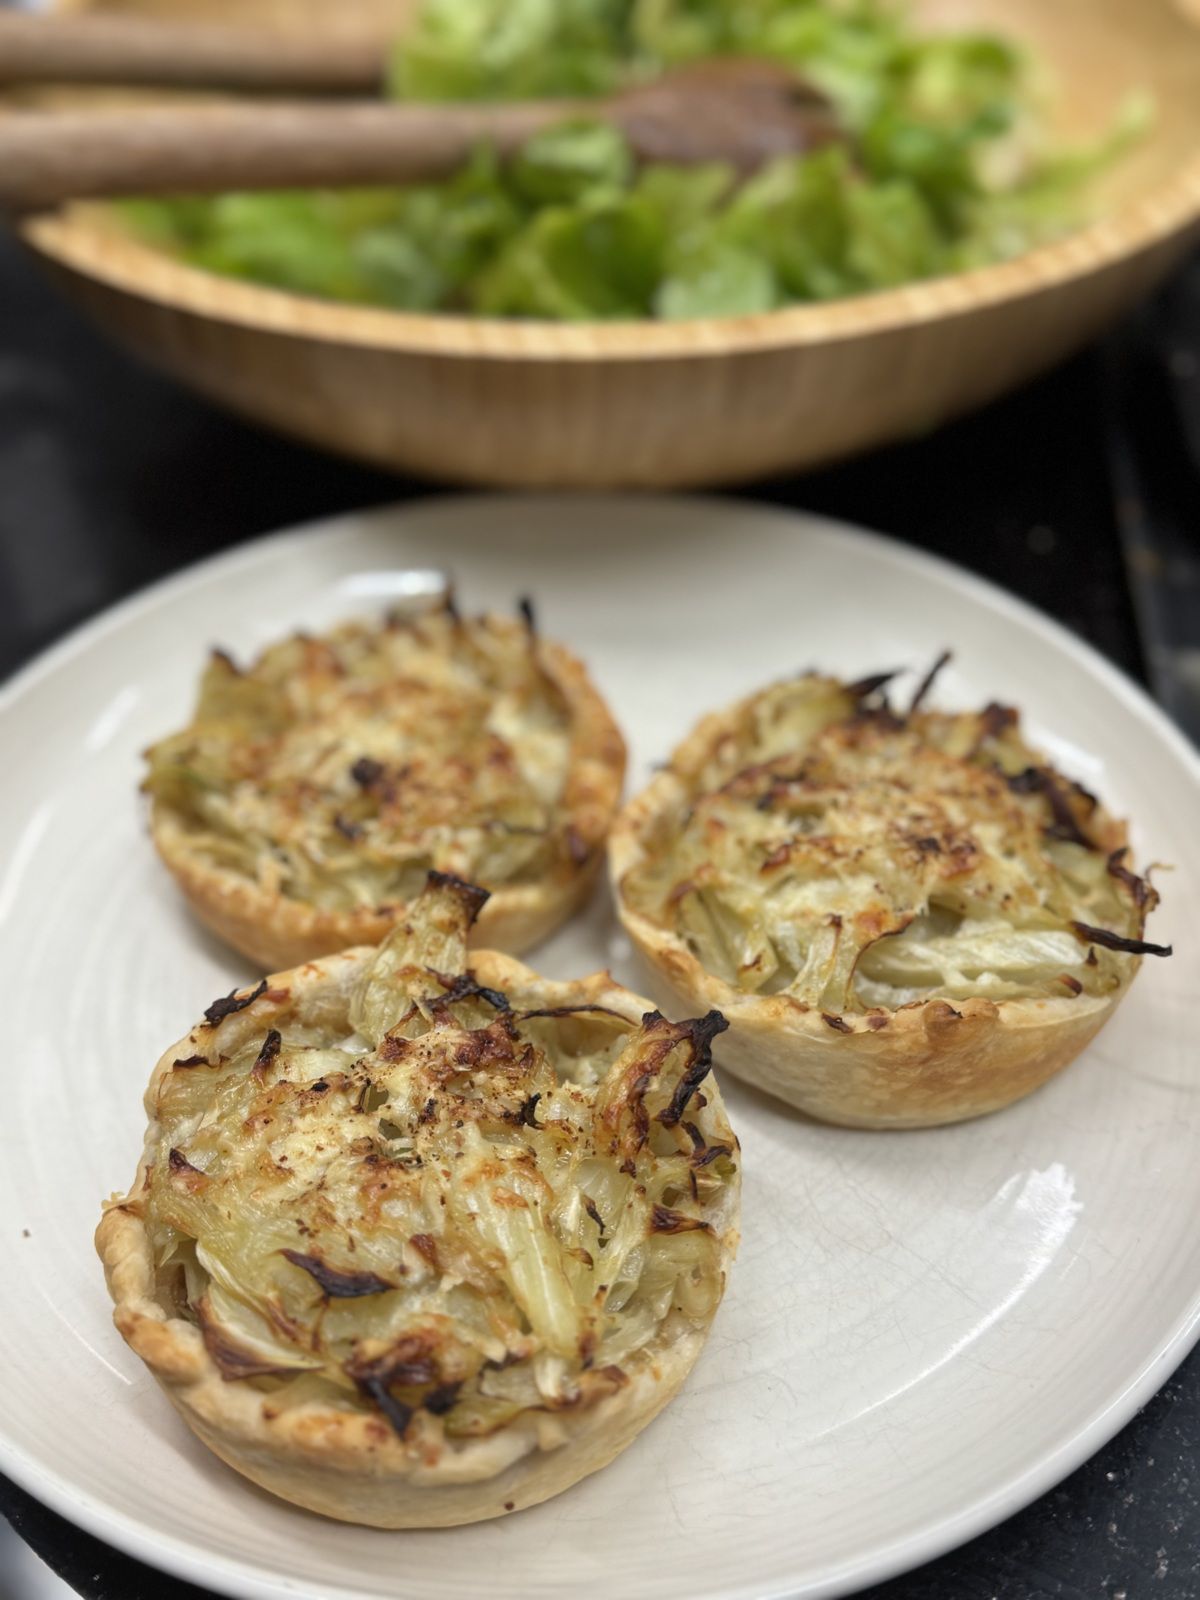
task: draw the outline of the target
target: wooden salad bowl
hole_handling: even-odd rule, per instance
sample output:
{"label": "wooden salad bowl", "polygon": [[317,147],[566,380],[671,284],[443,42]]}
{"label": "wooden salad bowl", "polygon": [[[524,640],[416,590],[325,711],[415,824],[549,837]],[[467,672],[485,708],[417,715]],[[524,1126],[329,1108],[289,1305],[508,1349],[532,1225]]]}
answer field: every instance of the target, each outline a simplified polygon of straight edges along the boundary
{"label": "wooden salad bowl", "polygon": [[[1160,280],[1200,233],[1200,0],[915,0],[914,12],[931,26],[989,25],[1029,45],[1051,72],[1056,134],[1095,137],[1130,90],[1147,90],[1156,105],[1152,130],[1098,187],[1094,222],[1072,235],[1005,264],[862,297],[756,315],[682,323],[548,324],[394,312],[329,303],[206,274],[130,237],[98,206],[76,205],[26,221],[21,231],[68,291],[119,341],[212,399],[283,433],[386,467],[454,480],[515,486],[668,487],[719,483],[805,468],[932,428],[1003,393],[1079,347]],[[412,0],[340,0],[336,12],[319,0],[73,0],[81,8],[278,23],[282,26],[401,26]]]}

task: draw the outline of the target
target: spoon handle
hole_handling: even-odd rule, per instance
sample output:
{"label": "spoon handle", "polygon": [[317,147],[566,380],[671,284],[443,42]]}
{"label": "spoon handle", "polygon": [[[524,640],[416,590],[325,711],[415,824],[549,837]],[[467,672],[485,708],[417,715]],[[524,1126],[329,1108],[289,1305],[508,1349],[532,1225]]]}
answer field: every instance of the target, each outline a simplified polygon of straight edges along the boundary
{"label": "spoon handle", "polygon": [[43,83],[210,88],[300,93],[325,92],[372,94],[382,88],[388,44],[384,38],[327,29],[313,36],[300,30],[278,31],[113,15],[40,16],[0,10],[0,85]]}
{"label": "spoon handle", "polygon": [[73,199],[272,188],[389,185],[448,175],[461,166],[479,144],[487,141],[504,155],[517,149],[536,132],[572,113],[572,104],[559,101],[496,105],[396,105],[364,103],[229,104],[89,112],[20,111],[0,117],[0,209],[32,211]]}

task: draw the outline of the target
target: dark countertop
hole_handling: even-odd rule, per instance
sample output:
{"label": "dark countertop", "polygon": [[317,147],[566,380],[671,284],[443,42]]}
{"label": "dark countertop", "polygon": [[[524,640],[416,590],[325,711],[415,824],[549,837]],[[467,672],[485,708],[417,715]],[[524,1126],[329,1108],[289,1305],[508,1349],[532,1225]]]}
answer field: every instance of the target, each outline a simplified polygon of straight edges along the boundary
{"label": "dark countertop", "polygon": [[[60,302],[10,240],[0,233],[0,673],[6,673],[73,625],[161,575],[248,537],[324,514],[429,492],[429,488],[323,457],[227,418],[114,352]],[[1119,335],[1009,400],[931,437],[807,479],[762,484],[742,492],[855,520],[957,560],[1055,615],[1136,678],[1155,649],[1140,642],[1126,580],[1109,460],[1129,412],[1162,419],[1140,468],[1166,474],[1157,482],[1177,514],[1196,500],[1200,480],[1167,413],[1193,382],[1200,350],[1200,261]],[[1200,1592],[1200,1353],[1113,1442],[1057,1489],[993,1532],[921,1571],[871,1591],[873,1600],[1143,1600],[1193,1600]],[[0,1510],[54,1569],[90,1600],[203,1600],[198,1590],[158,1576],[83,1535],[0,1477]],[[1129,488],[1122,479],[1121,520],[1127,521]]]}

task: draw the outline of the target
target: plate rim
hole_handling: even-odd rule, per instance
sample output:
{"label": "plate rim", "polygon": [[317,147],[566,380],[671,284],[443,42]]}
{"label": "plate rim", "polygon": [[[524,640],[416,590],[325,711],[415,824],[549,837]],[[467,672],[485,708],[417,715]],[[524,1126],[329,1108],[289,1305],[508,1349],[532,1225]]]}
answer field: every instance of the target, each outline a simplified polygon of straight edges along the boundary
{"label": "plate rim", "polygon": [[[122,628],[209,576],[250,566],[290,547],[317,543],[347,526],[383,525],[431,510],[453,517],[468,509],[485,519],[497,507],[526,506],[549,518],[597,500],[621,516],[676,507],[702,517],[751,515],[783,525],[798,523],[954,587],[992,612],[1051,641],[1115,695],[1165,743],[1200,792],[1200,755],[1147,692],[1088,642],[1031,603],[945,557],[906,545],[902,540],[828,515],[735,495],[641,494],[635,492],[600,496],[565,493],[431,493],[339,513],[248,538],[154,580],[75,626],[0,683],[0,734],[9,711],[44,680]],[[1141,1357],[1125,1384],[1094,1414],[1054,1448],[965,1507],[929,1520],[871,1553],[850,1557],[812,1585],[764,1591],[758,1600],[831,1600],[922,1566],[1008,1519],[1042,1496],[1106,1445],[1162,1387],[1200,1340],[1200,1287],[1198,1283],[1188,1302],[1154,1350]],[[0,1470],[21,1488],[78,1527],[158,1571],[200,1585],[229,1600],[281,1600],[315,1594],[305,1583],[256,1571],[242,1562],[155,1532],[151,1525],[79,1491],[7,1438],[0,1419]],[[322,1600],[364,1600],[369,1590],[342,1588],[327,1591]]]}

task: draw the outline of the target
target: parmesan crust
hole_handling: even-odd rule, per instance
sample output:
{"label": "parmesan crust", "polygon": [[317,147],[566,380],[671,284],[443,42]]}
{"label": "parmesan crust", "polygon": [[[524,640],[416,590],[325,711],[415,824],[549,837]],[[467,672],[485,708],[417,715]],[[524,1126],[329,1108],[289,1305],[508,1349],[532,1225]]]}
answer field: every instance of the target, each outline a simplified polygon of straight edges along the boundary
{"label": "parmesan crust", "polygon": [[464,620],[450,607],[415,618],[348,624],[322,638],[297,635],[270,648],[245,671],[219,652],[209,662],[192,723],[148,751],[152,838],[194,910],[214,932],[263,968],[281,967],[383,938],[432,868],[480,882],[492,892],[477,929],[478,942],[517,953],[543,939],[584,901],[594,881],[624,780],[625,750],[619,731],[581,664],[561,646],[538,638],[530,622],[489,616]]}
{"label": "parmesan crust", "polygon": [[121,1332],[201,1439],[240,1472],[295,1503],[337,1518],[384,1527],[445,1526],[492,1516],[549,1497],[612,1459],[673,1395],[697,1358],[718,1305],[737,1240],[741,1157],[708,1067],[719,1015],[673,1025],[605,975],[552,984],[504,954],[466,954],[467,927],[486,897],[458,880],[436,875],[382,948],[342,952],[214,1002],[202,1023],[161,1058],[146,1095],[150,1126],[132,1190],[107,1206],[97,1237]]}
{"label": "parmesan crust", "polygon": [[886,676],[851,685],[811,674],[765,690],[701,722],[651,784],[625,808],[613,831],[609,859],[623,922],[671,998],[690,1006],[719,1006],[732,1024],[721,1058],[734,1071],[816,1117],[862,1126],[916,1126],[959,1120],[1009,1104],[1067,1064],[1112,1013],[1145,953],[1168,954],[1140,938],[1158,894],[1129,868],[1125,826],[1024,742],[1016,711],[994,704],[975,714],[922,710],[928,680],[908,713],[888,704]]}

